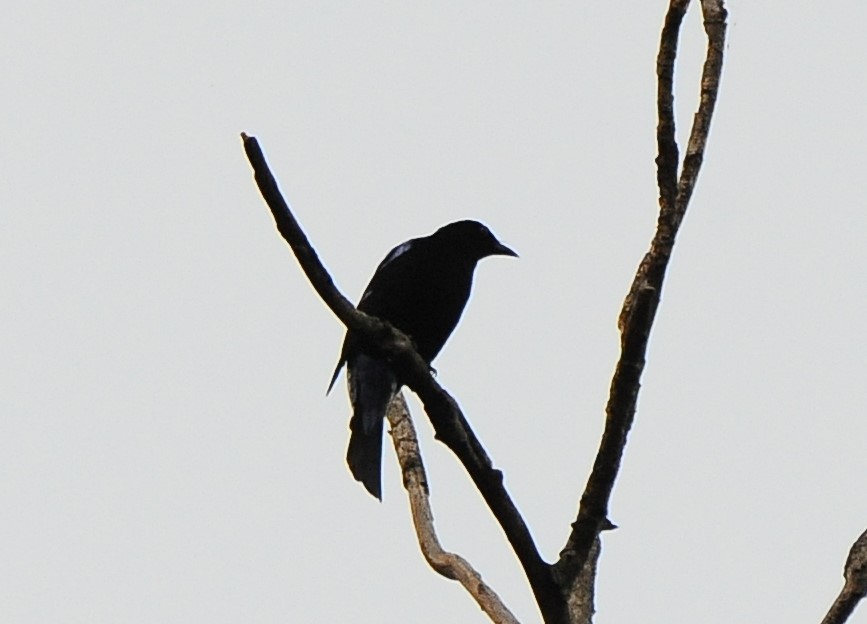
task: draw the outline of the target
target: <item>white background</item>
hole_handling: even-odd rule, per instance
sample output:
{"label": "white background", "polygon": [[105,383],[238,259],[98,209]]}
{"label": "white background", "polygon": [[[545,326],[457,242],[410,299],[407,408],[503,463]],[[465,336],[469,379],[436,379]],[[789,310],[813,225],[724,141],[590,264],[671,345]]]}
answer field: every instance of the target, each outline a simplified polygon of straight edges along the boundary
{"label": "white background", "polygon": [[[344,464],[349,409],[342,382],[328,399],[324,395],[343,330],[309,287],[256,190],[238,136],[242,130],[259,137],[283,190],[342,291],[357,298],[377,263],[394,244],[460,218],[481,218],[522,258],[484,260],[467,313],[436,365],[490,452],[549,560],[562,548],[598,443],[610,376],[618,354],[617,313],[655,225],[655,58],[665,2],[436,2],[17,3],[6,6],[0,30],[0,285],[0,621],[12,623],[485,622],[460,587],[433,574],[418,553],[393,453],[386,452],[382,505],[352,480]],[[610,511],[620,530],[605,535],[597,594],[598,622],[818,622],[838,590],[847,549],[867,524],[867,392],[865,386],[867,214],[864,210],[866,6],[846,0],[836,3],[732,2],[722,89],[703,170],[673,258],[651,343],[638,414]],[[539,621],[530,592],[504,539],[463,472],[416,409],[442,543],[471,560],[523,622]],[[679,134],[684,139],[695,104],[704,39],[695,5],[684,28],[677,87]]]}

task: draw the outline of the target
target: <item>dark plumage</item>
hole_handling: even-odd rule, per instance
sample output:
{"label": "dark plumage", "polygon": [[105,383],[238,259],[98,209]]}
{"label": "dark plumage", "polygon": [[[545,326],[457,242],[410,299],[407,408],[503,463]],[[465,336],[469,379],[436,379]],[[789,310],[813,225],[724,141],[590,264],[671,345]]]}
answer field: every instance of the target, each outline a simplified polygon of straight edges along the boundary
{"label": "dark plumage", "polygon": [[[379,265],[364,292],[358,305],[359,310],[387,321],[408,335],[413,341],[420,355],[430,364],[437,355],[458,323],[470,294],[474,270],[479,260],[492,255],[518,256],[515,252],[499,242],[485,225],[468,220],[447,224],[429,236],[412,239],[392,249]],[[332,387],[342,367],[346,362],[348,385],[353,414],[350,424],[351,434],[347,455],[347,462],[353,475],[374,496],[381,500],[381,457],[384,420],[388,405],[402,384],[386,363],[362,352],[351,334],[347,334],[328,391]]]}

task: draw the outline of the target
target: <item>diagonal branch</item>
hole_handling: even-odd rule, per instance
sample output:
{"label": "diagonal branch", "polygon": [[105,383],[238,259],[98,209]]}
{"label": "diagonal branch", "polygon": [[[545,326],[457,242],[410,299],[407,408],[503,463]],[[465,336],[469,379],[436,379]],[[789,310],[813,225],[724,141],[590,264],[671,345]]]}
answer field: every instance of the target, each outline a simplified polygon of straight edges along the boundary
{"label": "diagonal branch", "polygon": [[659,302],[665,274],[678,230],[682,222],[700,170],[719,85],[723,57],[726,12],[722,0],[702,0],[704,27],[709,41],[702,75],[700,104],[694,119],[683,167],[678,180],[679,157],[675,134],[673,80],[679,30],[690,0],[671,0],[662,31],[657,62],[658,85],[657,170],[660,209],[656,232],[648,251],[640,264],[622,309],[618,324],[621,331],[621,355],[614,372],[606,412],[606,425],[595,462],[580,502],[577,518],[555,568],[556,578],[563,585],[581,572],[599,532],[613,526],[608,519],[608,506],[635,413],[650,332]]}
{"label": "diagonal branch", "polygon": [[407,336],[386,322],[357,311],[337,289],[282,196],[255,137],[242,134],[243,145],[261,193],[272,213],[279,232],[291,247],[308,279],[326,304],[348,329],[353,332],[369,352],[388,361],[404,382],[420,399],[436,431],[436,437],[450,448],[462,463],[504,532],[524,570],[546,623],[562,621],[564,601],[553,579],[550,566],[541,558],[528,527],[504,486],[502,473],[493,467],[492,461],[475,435],[457,403],[437,382]]}
{"label": "diagonal branch", "polygon": [[426,560],[435,571],[448,579],[457,580],[476,601],[479,606],[495,624],[518,624],[518,621],[503,603],[497,594],[484,582],[479,574],[464,558],[443,549],[436,534],[430,502],[427,478],[420,452],[417,437],[403,393],[399,393],[389,407],[387,415],[390,424],[393,443],[401,468],[404,484],[408,494],[413,522],[422,552]]}
{"label": "diagonal branch", "polygon": [[860,601],[867,595],[867,530],[865,530],[855,542],[851,548],[844,567],[844,576],[845,582],[843,588],[823,620],[821,624],[842,624],[847,621]]}

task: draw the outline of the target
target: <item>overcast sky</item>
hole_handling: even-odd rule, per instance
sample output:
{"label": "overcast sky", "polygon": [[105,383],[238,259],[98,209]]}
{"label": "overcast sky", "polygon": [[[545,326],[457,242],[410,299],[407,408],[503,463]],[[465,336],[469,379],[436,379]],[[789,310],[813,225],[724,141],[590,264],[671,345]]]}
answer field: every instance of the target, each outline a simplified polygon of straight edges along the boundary
{"label": "overcast sky", "polygon": [[[441,383],[456,395],[524,513],[545,556],[552,561],[565,541],[599,439],[610,377],[618,354],[617,313],[655,225],[655,55],[666,2],[186,2],[86,2],[8,4],[0,28],[0,164],[0,353],[0,621],[12,623],[485,622],[484,616],[459,586],[432,573],[419,554],[393,453],[384,454],[384,503],[377,503],[352,479],[344,463],[349,407],[342,381],[327,399],[324,393],[342,341],[342,328],[308,285],[255,188],[238,136],[243,131],[258,136],[288,200],[343,292],[355,300],[390,247],[455,219],[479,218],[522,257],[483,260],[465,316],[436,364]],[[598,622],[818,622],[842,584],[841,569],[851,543],[867,525],[867,432],[864,162],[867,150],[864,114],[867,4],[733,2],[720,98],[701,177],[674,254],[651,342],[636,421],[610,511],[620,530],[605,534],[597,596]],[[539,621],[530,591],[501,533],[460,467],[415,407],[442,544],[468,557],[523,622]],[[695,102],[704,41],[696,5],[685,23],[677,92],[679,134],[685,136]],[[851,622],[867,622],[863,605]]]}

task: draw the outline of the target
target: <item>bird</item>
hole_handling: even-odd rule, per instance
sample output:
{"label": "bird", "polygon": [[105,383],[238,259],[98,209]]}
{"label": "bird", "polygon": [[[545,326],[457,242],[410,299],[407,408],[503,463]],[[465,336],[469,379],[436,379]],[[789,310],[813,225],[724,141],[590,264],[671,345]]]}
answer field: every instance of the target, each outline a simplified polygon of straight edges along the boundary
{"label": "bird", "polygon": [[[486,225],[474,220],[461,220],[442,226],[432,234],[403,242],[392,249],[379,264],[361,297],[356,309],[388,322],[409,336],[419,354],[430,366],[456,327],[469,298],[475,269],[480,259],[496,255],[517,257],[517,253],[500,242]],[[387,362],[365,352],[351,332],[346,332],[339,359],[326,393],[330,392],[344,365],[347,369],[347,384],[353,413],[350,422],[350,437],[346,460],[352,474],[370,494],[381,501],[381,462],[384,421],[388,406],[403,384]]]}

